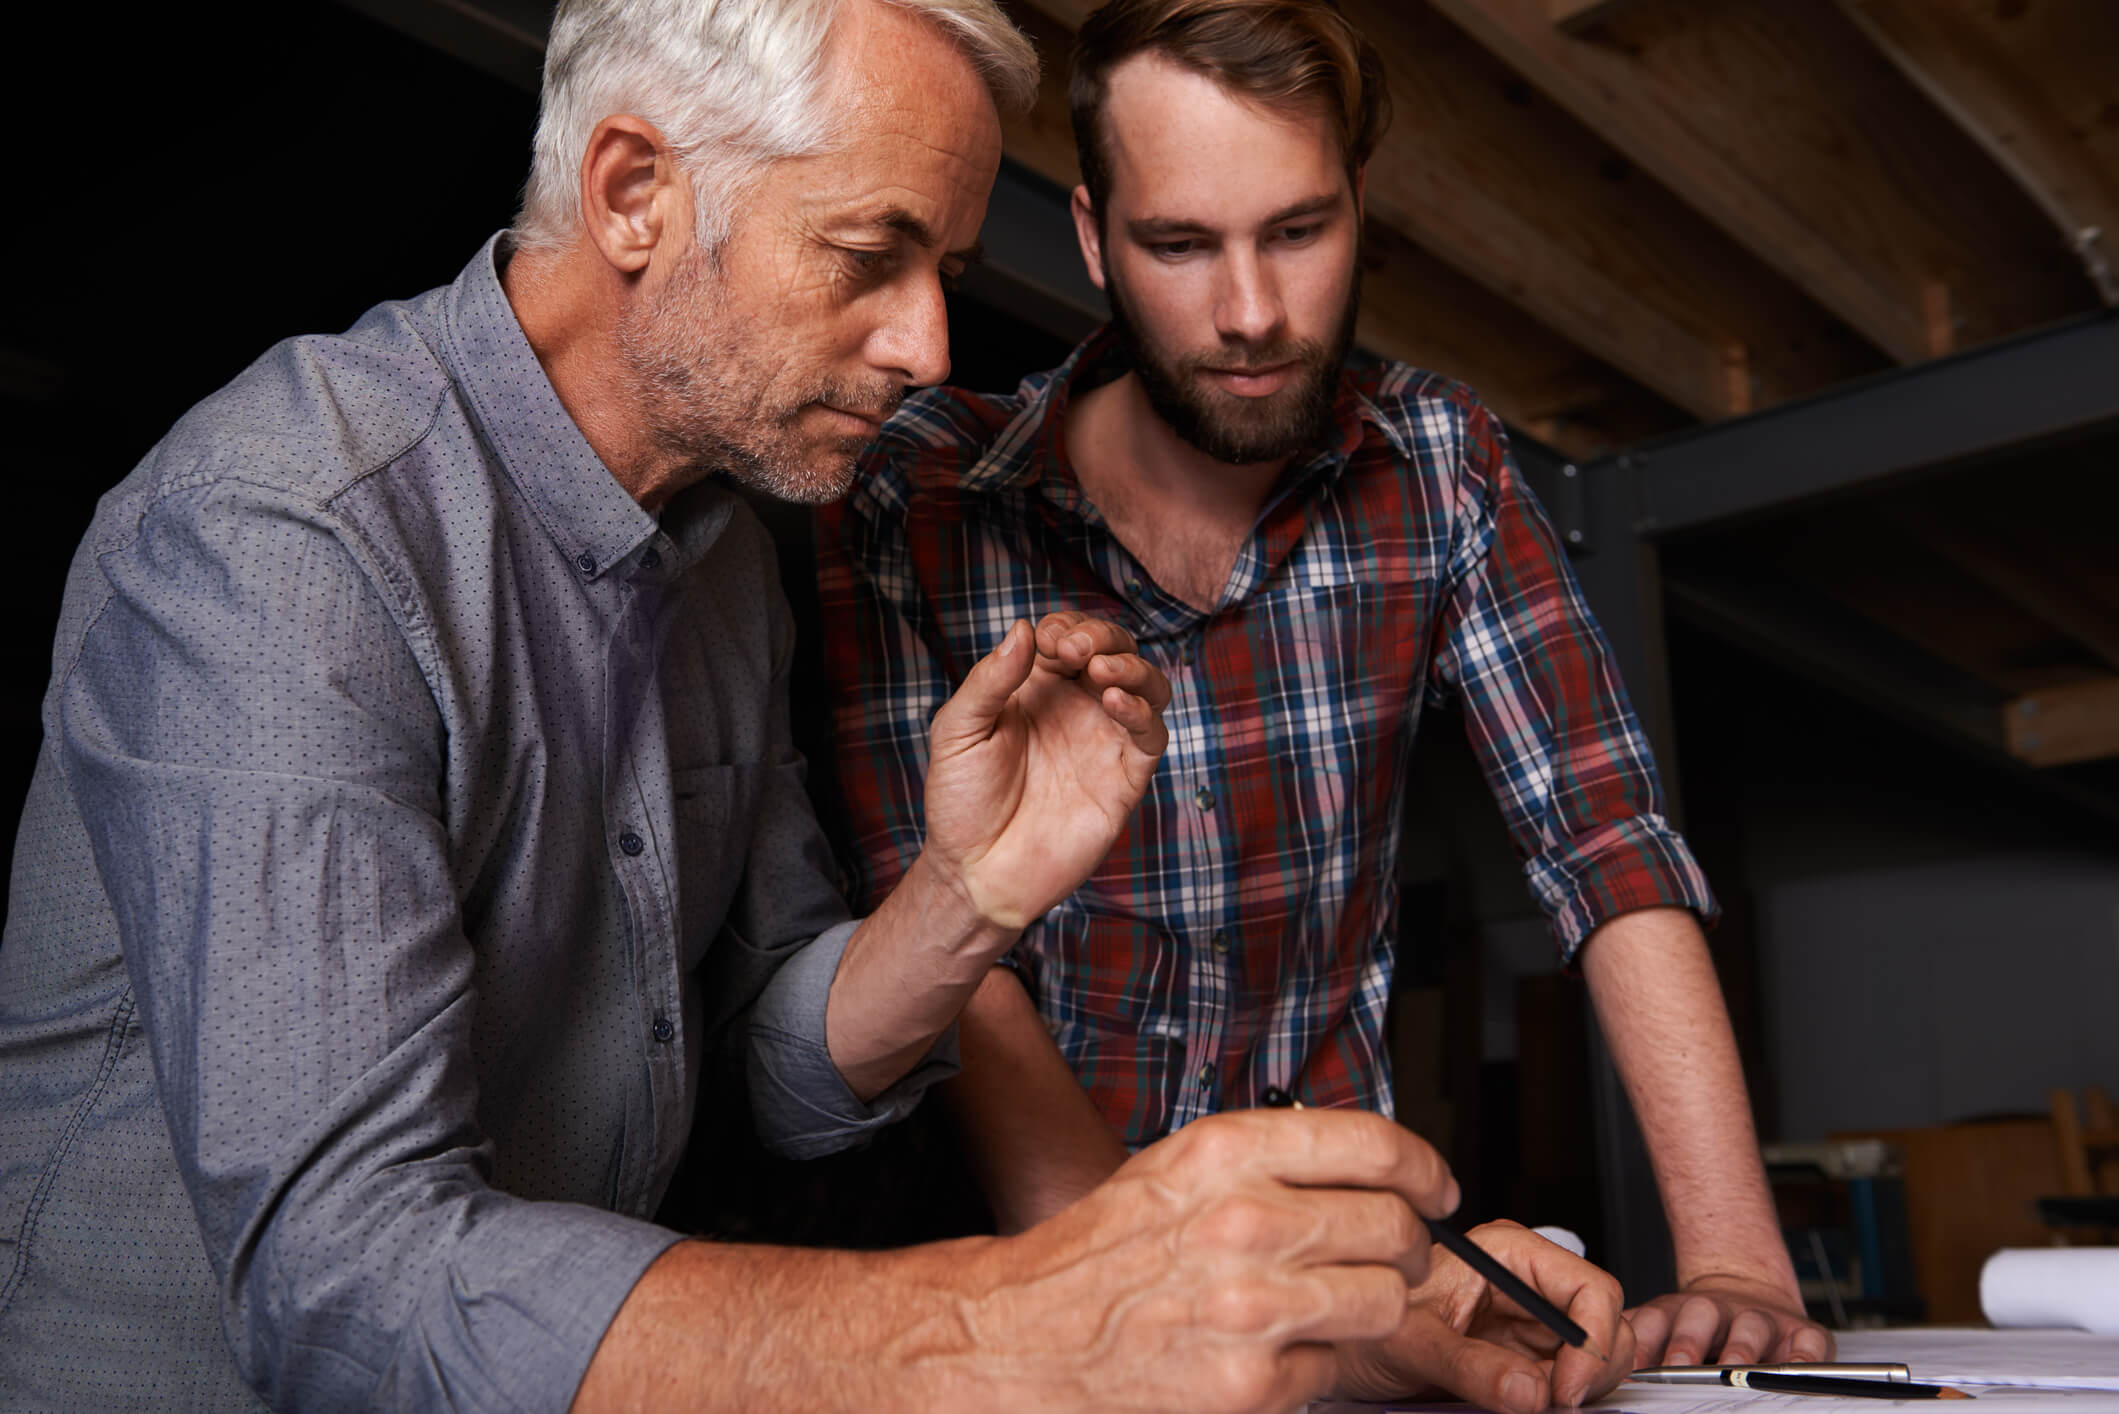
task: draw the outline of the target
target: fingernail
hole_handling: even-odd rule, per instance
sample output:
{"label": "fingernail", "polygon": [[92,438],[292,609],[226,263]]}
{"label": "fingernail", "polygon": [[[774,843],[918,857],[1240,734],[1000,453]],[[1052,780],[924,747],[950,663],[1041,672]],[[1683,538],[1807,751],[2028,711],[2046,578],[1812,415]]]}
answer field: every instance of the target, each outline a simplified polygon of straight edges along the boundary
{"label": "fingernail", "polygon": [[1520,1371],[1509,1374],[1504,1380],[1502,1392],[1504,1402],[1516,1409],[1531,1411],[1541,1408],[1544,1402],[1536,1379],[1529,1374]]}

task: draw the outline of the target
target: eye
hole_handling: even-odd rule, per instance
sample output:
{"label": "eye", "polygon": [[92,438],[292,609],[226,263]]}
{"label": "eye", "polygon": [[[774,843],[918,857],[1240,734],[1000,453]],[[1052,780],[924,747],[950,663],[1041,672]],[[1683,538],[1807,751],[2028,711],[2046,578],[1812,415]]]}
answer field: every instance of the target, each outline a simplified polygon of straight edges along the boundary
{"label": "eye", "polygon": [[1309,223],[1309,224],[1286,226],[1279,231],[1280,238],[1284,244],[1302,244],[1314,238],[1320,228],[1320,223]]}
{"label": "eye", "polygon": [[1156,256],[1163,259],[1179,259],[1191,254],[1197,249],[1200,243],[1192,239],[1177,240],[1151,243],[1148,248]]}
{"label": "eye", "polygon": [[846,274],[860,280],[872,279],[886,272],[895,252],[890,249],[865,248],[850,246],[835,246],[834,250]]}

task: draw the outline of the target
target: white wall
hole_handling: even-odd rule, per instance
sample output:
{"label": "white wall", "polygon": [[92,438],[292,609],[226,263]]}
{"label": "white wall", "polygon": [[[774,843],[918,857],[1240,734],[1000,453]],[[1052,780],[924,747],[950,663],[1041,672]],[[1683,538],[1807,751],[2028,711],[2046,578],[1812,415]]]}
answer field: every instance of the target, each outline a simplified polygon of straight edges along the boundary
{"label": "white wall", "polygon": [[1777,881],[1758,890],[1759,955],[1767,1038],[1778,1085],[1780,1133],[1786,1139],[1815,1138],[1832,1129],[1930,1125],[1998,1111],[2043,1111],[2050,1087],[2101,1084],[2119,1093],[2119,864],[2102,857],[2048,851],[1984,856]]}

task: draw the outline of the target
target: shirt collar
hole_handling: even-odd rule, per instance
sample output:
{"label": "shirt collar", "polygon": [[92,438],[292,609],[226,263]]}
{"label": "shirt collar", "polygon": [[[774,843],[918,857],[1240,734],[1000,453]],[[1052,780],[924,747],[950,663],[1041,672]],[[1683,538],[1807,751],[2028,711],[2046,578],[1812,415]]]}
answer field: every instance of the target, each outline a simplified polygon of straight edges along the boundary
{"label": "shirt collar", "polygon": [[527,340],[499,280],[506,232],[491,237],[448,289],[444,299],[444,360],[484,439],[560,551],[586,578],[595,578],[629,556],[662,529],[681,561],[702,554],[730,513],[734,494],[710,481],[674,498],[659,522],[629,494],[592,449],[559,398]]}

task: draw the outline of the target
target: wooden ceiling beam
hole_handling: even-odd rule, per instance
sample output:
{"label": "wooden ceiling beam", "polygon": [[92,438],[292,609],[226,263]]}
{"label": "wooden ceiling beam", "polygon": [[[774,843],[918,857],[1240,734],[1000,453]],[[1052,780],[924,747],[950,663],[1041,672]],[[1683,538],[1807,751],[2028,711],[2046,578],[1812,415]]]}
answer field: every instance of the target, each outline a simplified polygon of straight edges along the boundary
{"label": "wooden ceiling beam", "polygon": [[[1996,264],[2015,269],[2023,242],[2051,244],[2029,219],[2009,220],[2013,195],[1963,139],[1917,103],[1879,101],[1878,84],[1911,100],[1911,90],[1874,56],[1826,0],[1735,0],[1710,6],[1635,3],[1593,35],[1578,36],[1551,25],[1544,0],[1432,0],[1494,54],[1760,259],[1901,364],[1913,362],[2068,313],[2068,295],[2049,279],[1992,279]],[[1939,140],[1943,154],[1961,155],[1943,184],[1928,180],[1932,162],[1909,171],[1906,153],[1933,153]]]}
{"label": "wooden ceiling beam", "polygon": [[2055,224],[2107,305],[2119,304],[2119,166],[2091,149],[2092,133],[2112,123],[2114,78],[2119,72],[2119,7],[2093,0],[2069,5],[2015,6],[1948,0],[1837,0],[1841,7],[1887,57],[2004,170]]}
{"label": "wooden ceiling beam", "polygon": [[1570,32],[1580,32],[1608,18],[1631,0],[1543,0],[1548,22]]}
{"label": "wooden ceiling beam", "polygon": [[2020,610],[2081,647],[2108,668],[2119,672],[2119,628],[2102,606],[2079,594],[2049,560],[2025,553],[2012,539],[1980,525],[1944,517],[1925,508],[1902,504],[1892,512],[1892,519],[1922,544]]}

